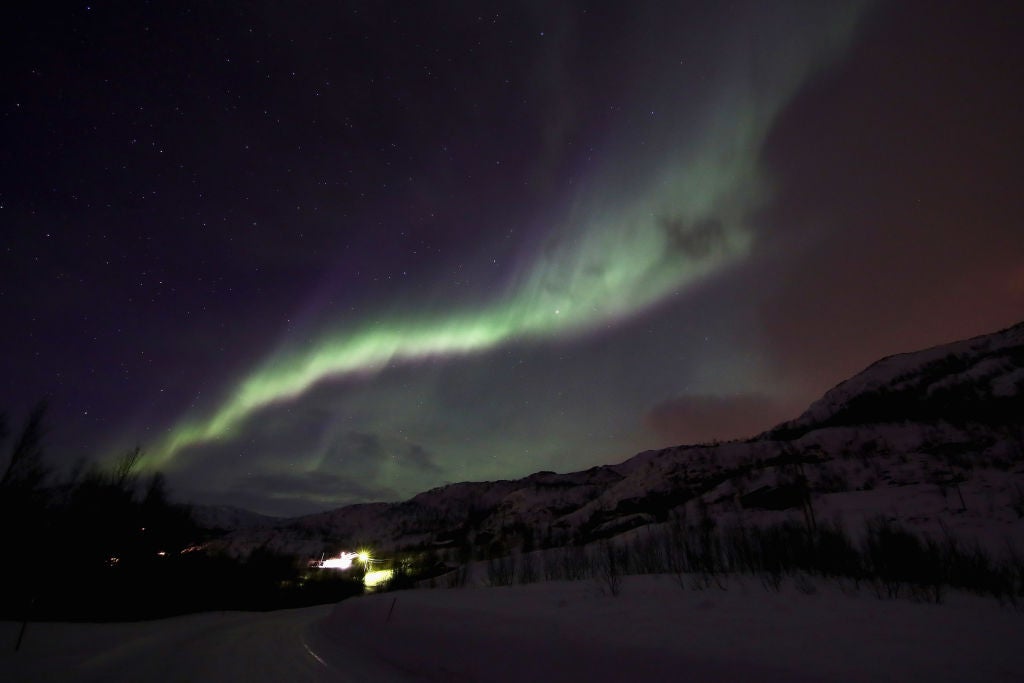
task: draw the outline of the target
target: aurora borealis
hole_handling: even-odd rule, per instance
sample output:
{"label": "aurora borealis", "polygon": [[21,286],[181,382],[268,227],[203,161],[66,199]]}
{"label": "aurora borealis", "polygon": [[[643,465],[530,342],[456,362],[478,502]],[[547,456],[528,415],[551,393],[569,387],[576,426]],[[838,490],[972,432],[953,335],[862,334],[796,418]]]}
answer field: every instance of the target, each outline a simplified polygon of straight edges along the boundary
{"label": "aurora borealis", "polygon": [[286,515],[361,501],[398,499],[449,481],[521,476],[540,469],[563,471],[623,460],[642,448],[750,435],[796,413],[831,385],[880,356],[1011,325],[1024,309],[1020,180],[1020,10],[995,3],[737,3],[531,3],[399,5],[315,3],[300,13],[286,7],[80,4],[55,17],[24,11],[6,22],[14,84],[4,103],[4,129],[15,161],[3,182],[4,260],[1,312],[21,334],[5,339],[7,409],[16,417],[41,396],[50,396],[53,457],[66,464],[142,445],[147,471],[163,470],[181,497]]}

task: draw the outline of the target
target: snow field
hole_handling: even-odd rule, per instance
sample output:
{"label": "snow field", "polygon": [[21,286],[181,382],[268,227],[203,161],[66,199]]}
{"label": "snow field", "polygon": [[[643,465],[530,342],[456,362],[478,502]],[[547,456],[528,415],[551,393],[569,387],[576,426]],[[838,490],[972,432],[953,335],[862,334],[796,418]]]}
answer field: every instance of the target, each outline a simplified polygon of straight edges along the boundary
{"label": "snow field", "polygon": [[342,642],[420,680],[443,681],[733,681],[1016,681],[1024,681],[1024,613],[981,598],[956,593],[945,605],[880,600],[867,592],[848,596],[836,586],[818,582],[812,595],[800,592],[788,580],[780,593],[766,591],[757,580],[728,579],[726,589],[682,590],[674,579],[666,576],[626,576],[620,597],[604,596],[595,582],[554,582],[512,587],[423,590],[378,594],[340,603],[319,628],[326,642]]}

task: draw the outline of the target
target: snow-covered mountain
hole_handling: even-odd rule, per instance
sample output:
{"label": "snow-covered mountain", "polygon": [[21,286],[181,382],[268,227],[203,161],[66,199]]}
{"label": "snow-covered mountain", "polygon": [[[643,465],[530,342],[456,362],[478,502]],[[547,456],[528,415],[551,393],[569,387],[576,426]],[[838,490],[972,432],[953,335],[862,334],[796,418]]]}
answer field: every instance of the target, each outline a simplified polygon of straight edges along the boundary
{"label": "snow-covered mountain", "polygon": [[882,516],[929,533],[953,533],[997,550],[1011,545],[1024,549],[1024,327],[1024,322],[993,334],[882,359],[829,391],[800,416],[748,441],[674,447],[640,453],[622,463],[568,474],[540,472],[519,480],[452,484],[424,492],[405,502],[354,505],[299,518],[237,528],[218,542],[231,552],[243,554],[259,546],[310,556],[363,545],[377,549],[432,546],[492,553],[519,547],[555,546],[613,536],[682,516],[710,515],[723,522],[762,524],[802,514],[802,496],[793,489],[797,480],[808,486],[817,517],[857,528],[864,520]]}
{"label": "snow-covered mountain", "polygon": [[776,436],[791,436],[832,425],[857,425],[907,421],[938,422],[961,425],[980,424],[1000,425],[1023,421],[1021,407],[1024,396],[1024,322],[1002,331],[916,352],[893,355],[876,362],[860,373],[829,391],[798,418],[779,426],[770,433]]}

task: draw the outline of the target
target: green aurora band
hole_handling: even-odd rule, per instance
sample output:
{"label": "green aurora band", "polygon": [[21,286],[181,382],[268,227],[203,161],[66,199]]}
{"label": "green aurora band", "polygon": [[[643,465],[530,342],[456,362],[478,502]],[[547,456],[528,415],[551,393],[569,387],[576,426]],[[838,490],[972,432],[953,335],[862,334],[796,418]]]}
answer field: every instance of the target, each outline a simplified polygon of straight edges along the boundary
{"label": "green aurora band", "polygon": [[608,326],[635,315],[740,260],[749,253],[755,238],[748,224],[752,212],[763,205],[769,193],[757,165],[761,147],[776,117],[810,75],[836,57],[848,43],[861,12],[849,6],[835,11],[802,41],[779,38],[770,53],[733,60],[735,80],[716,94],[696,130],[662,132],[667,144],[653,163],[621,164],[621,168],[655,168],[638,182],[643,189],[625,200],[610,198],[612,188],[638,185],[637,177],[614,177],[614,171],[587,184],[598,192],[582,192],[534,264],[488,306],[456,312],[440,317],[416,313],[394,316],[325,335],[304,348],[277,353],[245,376],[210,415],[184,419],[144,456],[143,467],[150,469],[172,466],[187,448],[236,436],[249,418],[263,408],[299,397],[321,381],[371,374],[395,363],[486,352],[511,341],[572,336]]}

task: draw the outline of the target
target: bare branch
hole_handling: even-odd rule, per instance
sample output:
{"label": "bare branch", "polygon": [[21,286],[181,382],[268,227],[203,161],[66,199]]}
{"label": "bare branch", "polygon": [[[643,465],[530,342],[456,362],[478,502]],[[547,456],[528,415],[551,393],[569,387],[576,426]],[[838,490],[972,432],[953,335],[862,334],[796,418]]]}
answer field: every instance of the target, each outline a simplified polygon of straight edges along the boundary
{"label": "bare branch", "polygon": [[[47,408],[46,401],[41,401],[33,409],[11,450],[8,464],[0,480],[0,488],[17,484],[33,488],[42,483],[49,472],[42,462],[42,443],[45,432],[43,422]],[[1,425],[0,430],[6,431],[6,425]]]}

